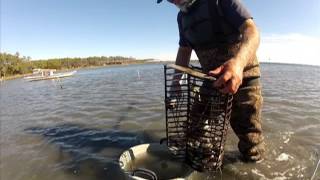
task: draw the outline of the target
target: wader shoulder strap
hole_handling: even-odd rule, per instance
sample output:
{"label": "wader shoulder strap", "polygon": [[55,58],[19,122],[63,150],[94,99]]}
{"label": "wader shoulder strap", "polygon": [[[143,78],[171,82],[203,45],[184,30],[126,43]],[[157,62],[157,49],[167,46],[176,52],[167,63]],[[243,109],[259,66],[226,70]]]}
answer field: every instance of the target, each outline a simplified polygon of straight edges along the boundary
{"label": "wader shoulder strap", "polygon": [[[209,11],[211,18],[211,22],[212,30],[216,29],[216,24],[213,23],[214,18],[216,18],[216,16],[215,8],[213,8],[217,6],[216,5],[217,4],[219,0],[207,0],[208,1],[208,5]],[[216,42],[217,38],[216,36],[213,36],[212,39],[213,42]],[[214,2],[212,1],[216,1],[216,4],[214,4]],[[211,32],[214,34],[217,32]],[[221,19],[219,18],[217,18],[217,19]]]}
{"label": "wader shoulder strap", "polygon": [[225,16],[223,10],[221,6],[221,1],[223,0],[215,0],[216,2],[215,7],[217,12],[219,16],[217,19],[218,24],[219,22],[219,27],[221,32],[226,35],[231,33],[232,32],[232,28],[226,23]]}
{"label": "wader shoulder strap", "polygon": [[212,32],[217,35],[212,38],[213,42],[221,42],[219,41],[223,39],[222,35],[226,34],[227,30],[226,31],[225,25],[223,21],[224,15],[222,9],[220,5],[221,0],[207,0],[208,2],[210,15],[212,19],[212,22],[215,22],[213,21],[214,19],[217,24],[213,23],[210,24],[212,24],[212,28],[213,30],[217,28],[216,27],[217,25],[220,32]]}
{"label": "wader shoulder strap", "polygon": [[217,9],[217,11],[220,17],[223,17],[224,15],[222,9],[220,5],[220,0],[216,0],[216,6],[215,6]]}

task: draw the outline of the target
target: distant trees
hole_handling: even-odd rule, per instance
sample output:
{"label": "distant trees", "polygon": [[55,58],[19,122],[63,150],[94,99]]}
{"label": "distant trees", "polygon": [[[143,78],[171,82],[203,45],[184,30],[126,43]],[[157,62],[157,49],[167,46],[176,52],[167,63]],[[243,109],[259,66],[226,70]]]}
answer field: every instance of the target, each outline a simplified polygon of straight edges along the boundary
{"label": "distant trees", "polygon": [[13,55],[5,53],[0,53],[0,77],[13,75],[20,74],[24,74],[32,71],[32,66],[29,60],[25,59],[19,57],[19,53],[18,52],[14,55]]}
{"label": "distant trees", "polygon": [[83,58],[65,58],[57,59],[41,60],[31,61],[31,57],[27,56],[20,57],[19,51],[13,55],[8,53],[0,53],[0,77],[16,75],[21,74],[31,73],[33,68],[52,69],[56,69],[58,70],[69,69],[86,67],[95,66],[102,66],[118,64],[142,63],[146,60],[138,60],[134,58],[130,57],[115,56],[105,57],[106,56],[96,57],[98,56]]}

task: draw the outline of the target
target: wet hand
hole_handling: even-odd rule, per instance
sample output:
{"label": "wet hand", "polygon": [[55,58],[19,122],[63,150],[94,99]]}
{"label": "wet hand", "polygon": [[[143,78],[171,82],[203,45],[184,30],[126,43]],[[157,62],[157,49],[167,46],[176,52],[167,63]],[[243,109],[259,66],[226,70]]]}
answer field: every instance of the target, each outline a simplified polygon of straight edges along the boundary
{"label": "wet hand", "polygon": [[243,74],[243,69],[242,64],[238,63],[236,59],[231,59],[225,63],[217,68],[209,72],[209,75],[218,76],[218,78],[214,83],[214,87],[218,88],[221,92],[226,94],[228,93],[235,94],[238,90],[241,84],[242,84]]}

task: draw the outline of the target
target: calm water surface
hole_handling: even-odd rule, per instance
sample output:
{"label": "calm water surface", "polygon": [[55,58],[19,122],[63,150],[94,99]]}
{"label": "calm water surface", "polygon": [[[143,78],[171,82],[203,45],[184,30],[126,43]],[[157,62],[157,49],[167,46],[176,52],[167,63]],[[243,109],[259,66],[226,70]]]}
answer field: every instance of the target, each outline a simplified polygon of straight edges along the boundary
{"label": "calm water surface", "polygon": [[[132,146],[144,143],[157,142],[165,136],[165,131],[163,69],[163,65],[133,65],[84,70],[80,70],[75,76],[58,81],[49,81],[27,82],[21,79],[7,81],[0,85],[0,112],[1,116],[0,147],[0,180],[41,180],[45,179],[64,180],[82,180],[123,179],[123,174],[119,169],[116,161],[122,152]],[[294,65],[262,64],[264,104],[263,113],[263,125],[268,147],[267,157],[263,162],[256,164],[248,164],[241,161],[236,147],[237,139],[231,130],[228,136],[225,158],[225,165],[221,175],[216,179],[310,179],[314,174],[314,179],[320,179],[320,172],[315,172],[316,166],[320,158],[320,67]],[[201,177],[213,178],[202,173]]]}

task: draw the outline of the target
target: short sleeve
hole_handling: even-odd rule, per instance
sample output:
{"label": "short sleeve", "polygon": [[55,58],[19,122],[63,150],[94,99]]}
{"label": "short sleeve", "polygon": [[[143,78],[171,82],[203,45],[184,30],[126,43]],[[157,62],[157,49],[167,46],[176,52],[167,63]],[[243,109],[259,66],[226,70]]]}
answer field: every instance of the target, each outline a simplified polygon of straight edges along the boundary
{"label": "short sleeve", "polygon": [[242,24],[248,19],[251,19],[252,17],[248,10],[243,4],[241,1],[242,0],[220,0],[220,4],[225,18],[231,25],[238,29],[239,29]]}
{"label": "short sleeve", "polygon": [[179,31],[179,46],[184,47],[188,47],[190,46],[183,32],[182,26],[181,23],[182,19],[182,15],[181,12],[179,12],[177,18],[178,25]]}

